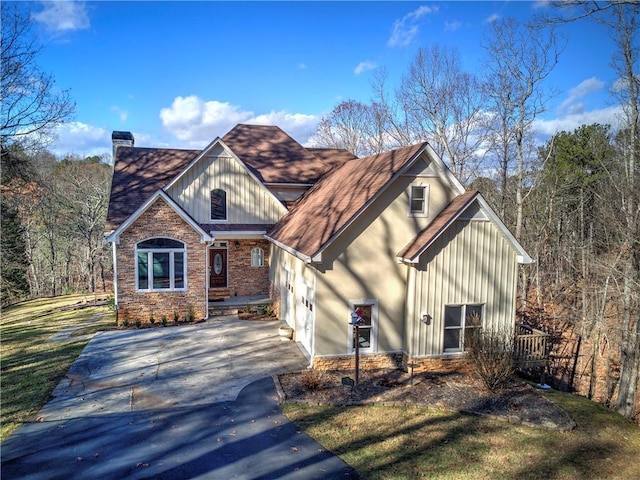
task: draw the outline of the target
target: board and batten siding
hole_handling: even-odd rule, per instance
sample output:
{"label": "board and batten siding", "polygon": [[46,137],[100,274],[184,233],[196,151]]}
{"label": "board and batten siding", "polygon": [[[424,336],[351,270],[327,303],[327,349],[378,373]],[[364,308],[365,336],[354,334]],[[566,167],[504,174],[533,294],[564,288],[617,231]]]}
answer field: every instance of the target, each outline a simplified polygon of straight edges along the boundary
{"label": "board and batten siding", "polygon": [[[458,220],[423,254],[416,268],[409,268],[409,288],[414,291],[414,302],[408,304],[407,346],[411,357],[439,355],[443,354],[444,306],[449,305],[472,304],[484,304],[483,321],[484,328],[506,327],[513,328],[515,316],[516,288],[518,265],[516,252],[496,226],[491,221],[473,220]],[[421,322],[422,314],[428,314],[431,318],[429,324]]]}
{"label": "board and batten siding", "polygon": [[227,223],[236,224],[275,224],[285,212],[284,207],[271,195],[267,189],[260,185],[249,175],[244,167],[233,157],[218,155],[207,155],[202,158],[178,180],[175,184],[171,186],[168,192],[198,223],[211,223],[210,214],[210,192],[214,189],[221,189],[226,191],[227,197]]}

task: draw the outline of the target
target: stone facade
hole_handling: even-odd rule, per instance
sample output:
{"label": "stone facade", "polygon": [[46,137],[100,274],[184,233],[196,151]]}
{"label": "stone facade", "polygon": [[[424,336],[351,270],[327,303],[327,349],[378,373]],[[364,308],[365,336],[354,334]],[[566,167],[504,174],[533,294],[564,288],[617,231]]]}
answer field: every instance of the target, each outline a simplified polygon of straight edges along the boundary
{"label": "stone facade", "polygon": [[[200,242],[200,235],[177,214],[162,198],[158,198],[134,223],[122,233],[116,250],[118,270],[118,324],[148,323],[152,315],[159,324],[164,316],[171,323],[177,314],[181,321],[191,315],[198,320],[206,317],[206,244]],[[186,283],[187,291],[153,292],[135,292],[135,247],[137,242],[153,237],[169,237],[186,243],[187,270]]]}
{"label": "stone facade", "polygon": [[[414,373],[425,372],[437,372],[441,373],[460,372],[471,372],[471,366],[466,356],[462,355],[435,357],[429,358],[425,357],[417,358],[411,358],[405,353],[379,353],[377,354],[361,354],[359,360],[359,368],[363,370],[388,369],[401,369],[405,371],[409,371],[412,364]],[[350,370],[355,368],[355,355],[314,357],[312,368],[320,370]]]}
{"label": "stone facade", "polygon": [[[228,245],[227,259],[228,265],[228,286],[231,296],[268,295],[270,290],[269,271],[269,242],[266,240],[259,240],[229,240]],[[251,256],[253,248],[261,248],[264,255],[264,266],[260,267],[251,267]]]}

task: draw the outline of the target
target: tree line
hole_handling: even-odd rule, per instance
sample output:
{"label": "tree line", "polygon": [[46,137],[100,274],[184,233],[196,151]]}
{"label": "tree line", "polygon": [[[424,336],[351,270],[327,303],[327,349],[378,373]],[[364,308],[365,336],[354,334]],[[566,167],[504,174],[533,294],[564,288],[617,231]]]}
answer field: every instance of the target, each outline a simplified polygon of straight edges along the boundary
{"label": "tree line", "polygon": [[[559,8],[552,16],[538,17],[528,25],[508,17],[490,23],[483,39],[482,76],[464,70],[458,50],[437,44],[419,49],[397,86],[390,86],[384,69],[373,78],[370,103],[347,99],[336,106],[319,124],[317,138],[322,146],[346,148],[360,157],[427,140],[465,186],[479,189],[532,257],[535,264],[520,269],[518,313],[523,321],[553,334],[550,370],[559,387],[576,390],[640,422],[640,401],[637,391],[640,371],[640,179],[638,127],[640,108],[638,25],[639,1],[611,2],[553,1]],[[616,125],[593,124],[557,133],[541,144],[533,127],[557,92],[549,88],[546,80],[563,56],[562,26],[568,22],[595,22],[607,32],[616,47],[610,64],[618,77],[610,97],[620,107]]]}

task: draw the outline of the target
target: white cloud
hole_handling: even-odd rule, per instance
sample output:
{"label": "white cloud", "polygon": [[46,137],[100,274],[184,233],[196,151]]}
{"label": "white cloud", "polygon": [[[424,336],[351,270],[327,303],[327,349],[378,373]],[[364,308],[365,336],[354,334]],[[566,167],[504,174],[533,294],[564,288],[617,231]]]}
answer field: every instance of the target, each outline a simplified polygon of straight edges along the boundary
{"label": "white cloud", "polygon": [[498,20],[502,17],[498,14],[496,12],[485,19],[485,23],[492,23]]}
{"label": "white cloud", "polygon": [[194,95],[185,97],[177,96],[170,107],[162,108],[160,112],[160,117],[164,128],[172,135],[186,144],[187,148],[202,148],[216,137],[224,135],[238,123],[269,125],[277,125],[302,144],[314,133],[319,119],[314,115],[299,114],[282,111],[257,115],[253,112],[227,102],[220,102],[215,100],[205,101]]}
{"label": "white cloud", "polygon": [[354,70],[354,74],[359,75],[367,71],[375,69],[377,66],[374,62],[368,61],[363,61],[358,64]]}
{"label": "white cloud", "polygon": [[451,31],[455,31],[462,27],[462,23],[459,21],[450,21],[452,22],[445,21],[444,26],[445,26],[445,30]]}
{"label": "white cloud", "polygon": [[395,21],[393,25],[393,29],[390,37],[387,43],[389,47],[400,46],[408,46],[419,31],[418,20],[428,14],[434,13],[438,11],[438,7],[420,6],[415,10],[407,14],[401,19]]}
{"label": "white cloud", "polygon": [[588,125],[596,123],[603,124],[610,124],[615,131],[619,127],[622,111],[622,107],[618,105],[589,111],[583,111],[547,120],[539,119],[534,122],[533,128],[538,137],[550,138],[554,134],[562,131],[571,132],[583,125]]}
{"label": "white cloud", "polygon": [[111,132],[102,128],[80,122],[69,122],[59,126],[54,133],[55,139],[53,139],[49,150],[57,156],[64,156],[72,154],[82,157],[107,154],[111,154],[112,150],[111,137]]}
{"label": "white cloud", "polygon": [[306,69],[307,67],[308,66],[304,63],[299,63],[298,66],[299,69]]}
{"label": "white cloud", "polygon": [[584,105],[580,100],[595,92],[601,91],[605,84],[605,83],[595,77],[588,78],[575,87],[569,90],[569,94],[568,96],[557,109],[558,115],[576,115],[584,113]]}
{"label": "white cloud", "polygon": [[125,123],[128,118],[128,112],[125,110],[117,106],[111,106],[110,111],[117,115],[120,121],[120,122]]}
{"label": "white cloud", "polygon": [[86,7],[85,1],[42,1],[43,10],[32,14],[32,18],[37,22],[41,23],[50,31],[54,33],[65,33],[77,30],[86,29],[90,27],[90,22]]}

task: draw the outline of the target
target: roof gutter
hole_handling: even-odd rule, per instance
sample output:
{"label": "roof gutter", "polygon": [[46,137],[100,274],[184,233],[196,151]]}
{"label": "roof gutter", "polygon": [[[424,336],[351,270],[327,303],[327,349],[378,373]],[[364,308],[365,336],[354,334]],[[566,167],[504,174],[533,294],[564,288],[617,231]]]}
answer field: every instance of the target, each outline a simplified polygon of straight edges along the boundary
{"label": "roof gutter", "polygon": [[284,244],[265,234],[263,237],[275,245],[283,250],[308,264],[314,263],[313,258],[303,254],[300,252]]}

